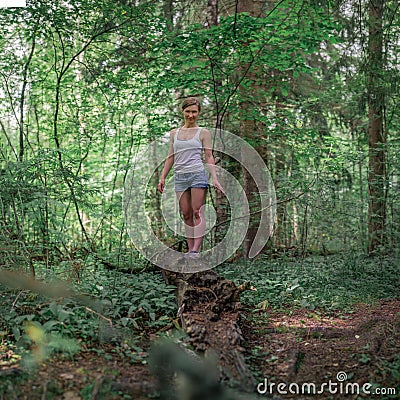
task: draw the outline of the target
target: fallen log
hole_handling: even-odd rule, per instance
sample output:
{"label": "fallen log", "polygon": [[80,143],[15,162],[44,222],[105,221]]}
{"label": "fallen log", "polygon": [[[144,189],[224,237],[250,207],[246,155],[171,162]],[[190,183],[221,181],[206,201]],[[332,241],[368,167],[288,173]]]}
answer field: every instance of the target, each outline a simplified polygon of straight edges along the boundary
{"label": "fallen log", "polygon": [[189,336],[190,344],[196,353],[207,358],[214,358],[218,366],[219,380],[223,385],[248,393],[254,392],[256,388],[256,380],[246,364],[244,357],[243,336],[239,325],[240,309],[240,292],[245,289],[247,285],[236,286],[232,281],[228,280],[211,270],[190,274],[185,274],[166,271],[162,271],[166,282],[176,286],[178,313],[182,326]]}

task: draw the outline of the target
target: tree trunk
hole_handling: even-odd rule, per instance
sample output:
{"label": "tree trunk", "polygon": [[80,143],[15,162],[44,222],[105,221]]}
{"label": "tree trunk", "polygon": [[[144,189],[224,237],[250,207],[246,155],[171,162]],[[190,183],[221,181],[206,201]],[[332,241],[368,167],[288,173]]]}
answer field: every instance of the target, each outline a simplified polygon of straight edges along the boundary
{"label": "tree trunk", "polygon": [[[286,159],[285,138],[283,135],[280,139],[281,143],[277,146],[275,154],[275,187],[278,193],[281,188],[285,185],[286,176],[286,167],[287,163]],[[283,202],[277,205],[276,222],[274,234],[274,244],[277,249],[287,247],[287,239],[286,224],[287,214],[286,203]],[[284,106],[283,104],[284,100],[279,90],[275,90],[275,94],[276,98],[275,103],[275,111],[277,120],[281,130],[284,131],[285,117],[282,111]],[[277,71],[273,74],[280,76],[281,74]]]}
{"label": "tree trunk", "polygon": [[[258,195],[258,189],[253,179],[244,166],[242,167],[243,180],[243,185],[249,205],[251,215],[249,225],[243,245],[243,256],[247,258],[255,238],[260,220],[260,212],[256,211],[260,209],[260,203]],[[260,88],[254,83],[250,83],[250,89],[240,89],[242,99],[240,103],[240,108],[241,112],[240,119],[240,130],[243,138],[253,140],[259,133],[260,126],[252,115],[251,108],[255,107],[253,101],[257,102],[258,93],[265,88]],[[240,13],[246,12],[255,17],[259,17],[263,12],[268,2],[257,0],[248,1],[244,0],[237,0],[235,12]],[[249,65],[242,65],[242,71],[247,71],[247,76],[250,81],[256,82],[256,71],[249,69]],[[255,148],[261,154],[265,152],[265,149]]]}
{"label": "tree trunk", "polygon": [[383,86],[381,75],[383,72],[383,18],[384,0],[371,0],[369,4],[369,37],[368,46],[369,56],[368,89],[369,129],[369,166],[368,187],[369,191],[368,220],[369,239],[368,252],[372,253],[380,246],[385,245],[385,235],[386,205],[385,192],[386,170],[386,140],[383,128],[383,117],[384,99]]}
{"label": "tree trunk", "polygon": [[24,134],[25,116],[25,102],[26,92],[28,84],[28,76],[30,64],[32,60],[34,53],[36,45],[36,31],[39,24],[39,20],[34,28],[34,32],[32,36],[32,43],[29,55],[26,63],[24,67],[23,76],[23,80],[21,92],[20,103],[20,109],[19,132],[19,155],[18,160],[22,163],[24,156],[24,138],[25,132]]}
{"label": "tree trunk", "polygon": [[[259,197],[257,196],[258,190],[256,183],[250,174],[244,166],[242,166],[243,182],[244,191],[245,191],[247,199],[249,205],[250,215],[249,225],[247,231],[243,244],[243,249],[244,257],[248,258],[250,250],[254,241],[257,231],[260,219],[260,211],[260,206]],[[241,110],[243,111],[243,117],[241,117],[241,131],[244,137],[250,138],[257,130],[256,122],[248,119],[247,115],[248,102],[245,100],[241,106]],[[251,162],[252,160],[248,158],[247,163]]]}
{"label": "tree trunk", "polygon": [[168,28],[171,30],[173,30],[174,23],[173,18],[173,0],[164,0],[163,3],[163,15],[166,21],[168,21]]}
{"label": "tree trunk", "polygon": [[[228,202],[226,197],[220,191],[215,191],[215,196],[211,198],[214,207],[216,211],[216,225],[211,245],[214,246],[223,239],[227,230],[228,212]],[[215,128],[214,134],[216,138],[220,134],[223,124],[224,110],[222,110],[219,100],[220,97],[219,92],[223,86],[222,81],[218,76],[213,74],[213,84],[214,88],[213,99],[213,124]],[[207,26],[209,29],[219,24],[219,13],[218,0],[208,0],[207,5]],[[223,169],[228,169],[229,160],[225,153],[214,151],[214,157],[217,166]],[[216,64],[212,63],[212,68],[214,68]],[[222,107],[225,109],[226,106]]]}
{"label": "tree trunk", "polygon": [[[223,386],[234,387],[241,392],[253,393],[257,383],[252,373],[248,368],[243,355],[244,350],[243,346],[244,340],[239,324],[240,306],[239,296],[240,292],[249,288],[249,282],[238,287],[232,282],[210,270],[193,274],[180,274],[167,271],[162,271],[167,283],[177,286],[177,295],[178,313],[182,326],[189,335],[191,346],[198,355],[204,355],[206,359],[212,358],[217,365],[215,380]],[[209,381],[203,376],[203,384]]]}
{"label": "tree trunk", "polygon": [[218,0],[208,0],[207,7],[207,25],[210,27],[218,25]]}

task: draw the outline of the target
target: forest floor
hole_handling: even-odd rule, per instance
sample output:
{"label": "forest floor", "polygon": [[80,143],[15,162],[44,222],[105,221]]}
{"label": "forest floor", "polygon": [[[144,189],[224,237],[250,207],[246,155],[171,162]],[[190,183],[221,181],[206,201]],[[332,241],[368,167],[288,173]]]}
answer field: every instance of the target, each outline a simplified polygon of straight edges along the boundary
{"label": "forest floor", "polygon": [[[400,300],[386,299],[369,304],[359,303],[343,311],[310,310],[301,308],[274,309],[266,307],[256,311],[249,309],[243,311],[242,328],[244,334],[247,360],[259,384],[259,398],[278,398],[309,399],[386,399],[399,397],[389,395],[389,388],[396,388],[398,396],[400,392]],[[157,398],[157,380],[150,372],[146,359],[147,353],[138,354],[138,362],[132,362],[113,343],[94,348],[86,347],[72,357],[59,354],[48,359],[29,375],[19,371],[9,352],[0,351],[0,390],[0,399],[9,400],[63,399],[67,400],[106,399],[139,399]],[[319,394],[307,395],[301,392],[303,384],[314,385]],[[354,394],[355,385],[346,387],[347,383],[359,385],[360,395]],[[373,384],[364,388],[370,393],[364,393],[362,384]],[[149,343],[150,336],[143,335],[144,340]],[[14,371],[16,376],[12,377],[6,371]],[[386,395],[373,396],[380,391]],[[331,387],[326,386],[331,382]]]}
{"label": "forest floor", "polygon": [[[262,385],[258,389],[285,398],[318,399],[367,398],[400,398],[381,395],[374,397],[374,392],[387,393],[397,385],[396,392],[399,397],[400,390],[400,300],[383,300],[373,304],[356,304],[350,311],[337,313],[312,311],[301,309],[290,309],[283,311],[264,310],[262,318],[255,319],[256,324],[250,322],[246,327],[247,350],[252,354],[253,371]],[[307,396],[302,390],[303,384],[315,384],[315,394]],[[347,383],[359,384],[360,397],[350,394],[358,388],[351,389],[350,385],[346,388]],[[363,384],[373,383],[373,386],[366,385],[363,392]],[[279,391],[277,384],[284,383]],[[332,382],[331,390],[327,385]],[[265,323],[259,324],[263,318]]]}

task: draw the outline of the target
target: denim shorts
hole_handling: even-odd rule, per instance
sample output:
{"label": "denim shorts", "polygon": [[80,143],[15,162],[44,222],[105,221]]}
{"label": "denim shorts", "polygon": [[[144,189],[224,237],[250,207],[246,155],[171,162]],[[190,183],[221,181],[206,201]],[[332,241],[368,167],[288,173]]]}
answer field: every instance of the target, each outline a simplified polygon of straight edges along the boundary
{"label": "denim shorts", "polygon": [[183,192],[192,188],[203,188],[207,189],[209,187],[208,178],[206,171],[204,170],[199,171],[184,173],[175,173],[174,178],[175,192]]}

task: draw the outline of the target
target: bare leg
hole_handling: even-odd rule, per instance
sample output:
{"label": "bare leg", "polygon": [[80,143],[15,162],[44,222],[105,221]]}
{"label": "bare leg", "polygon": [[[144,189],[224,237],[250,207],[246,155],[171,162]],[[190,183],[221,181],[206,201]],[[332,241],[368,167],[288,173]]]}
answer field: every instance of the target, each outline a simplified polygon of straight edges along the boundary
{"label": "bare leg", "polygon": [[190,190],[183,192],[178,192],[176,193],[179,203],[180,208],[184,222],[185,230],[186,237],[188,246],[188,252],[193,251],[194,243],[194,226],[195,222],[193,216],[193,212],[191,196],[191,191]]}
{"label": "bare leg", "polygon": [[204,237],[206,226],[204,212],[204,207],[206,196],[206,189],[202,188],[191,188],[191,204],[194,216],[194,223],[193,236],[194,238],[192,251],[199,251],[201,245]]}

